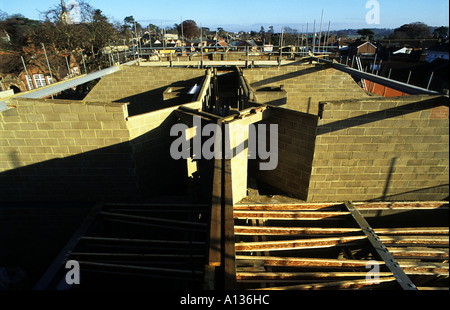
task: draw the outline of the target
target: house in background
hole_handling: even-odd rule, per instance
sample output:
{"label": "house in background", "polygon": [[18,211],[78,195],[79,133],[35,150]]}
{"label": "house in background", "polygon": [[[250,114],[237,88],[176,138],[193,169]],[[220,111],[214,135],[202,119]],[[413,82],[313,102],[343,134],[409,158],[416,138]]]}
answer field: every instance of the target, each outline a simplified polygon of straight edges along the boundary
{"label": "house in background", "polygon": [[372,57],[376,54],[377,50],[377,46],[368,41],[367,42],[357,41],[349,45],[348,54],[350,56],[365,56]]}
{"label": "house in background", "polygon": [[[44,53],[41,48],[29,47],[22,51],[27,55],[33,55],[24,57],[23,62],[20,54],[16,52],[0,52],[0,70],[1,90],[7,90],[11,89],[16,93],[23,92],[43,87],[54,83],[55,82],[68,79],[81,74],[77,58],[73,53],[67,53],[55,52],[49,53],[48,57],[52,68],[52,73],[50,73]],[[78,60],[82,57],[78,55]],[[26,68],[23,66],[25,61]]]}

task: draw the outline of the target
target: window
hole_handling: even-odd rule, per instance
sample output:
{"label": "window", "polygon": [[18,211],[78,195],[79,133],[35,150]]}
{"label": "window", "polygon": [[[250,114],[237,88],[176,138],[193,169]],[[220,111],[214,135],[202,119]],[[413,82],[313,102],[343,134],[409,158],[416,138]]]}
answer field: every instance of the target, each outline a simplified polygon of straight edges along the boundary
{"label": "window", "polygon": [[37,88],[43,87],[43,86],[47,85],[46,82],[45,76],[42,74],[37,74],[33,75],[34,80]]}
{"label": "window", "polygon": [[29,90],[33,90],[34,89],[34,85],[32,79],[30,75],[26,75],[26,77],[28,88]]}
{"label": "window", "polygon": [[47,83],[48,85],[53,84],[53,78],[50,76],[45,77],[47,78]]}

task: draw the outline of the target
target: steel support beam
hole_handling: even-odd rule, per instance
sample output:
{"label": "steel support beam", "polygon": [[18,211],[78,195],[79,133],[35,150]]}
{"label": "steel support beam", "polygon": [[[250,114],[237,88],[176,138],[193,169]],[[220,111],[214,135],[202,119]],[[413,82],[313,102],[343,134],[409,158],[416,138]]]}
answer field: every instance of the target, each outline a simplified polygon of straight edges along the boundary
{"label": "steel support beam", "polygon": [[45,98],[63,91],[91,81],[116,72],[120,71],[120,66],[115,66],[85,75],[83,75],[68,80],[55,83],[50,85],[30,91],[22,93],[0,100],[0,112],[9,108],[7,106],[7,101],[11,99],[18,98],[25,98],[40,99]]}
{"label": "steel support beam", "polygon": [[352,216],[365,234],[373,247],[381,258],[382,258],[389,270],[392,272],[398,283],[404,290],[417,290],[417,288],[414,284],[405,273],[398,263],[391,254],[371,227],[352,202],[345,202],[345,205]]}
{"label": "steel support beam", "polygon": [[327,60],[315,57],[312,58],[320,63],[325,63],[330,64],[333,68],[338,70],[349,74],[354,77],[363,79],[371,81],[384,86],[412,95],[418,95],[422,94],[427,95],[443,95],[441,93],[423,88],[409,84],[397,81],[387,78],[373,74],[364,72],[344,65]]}

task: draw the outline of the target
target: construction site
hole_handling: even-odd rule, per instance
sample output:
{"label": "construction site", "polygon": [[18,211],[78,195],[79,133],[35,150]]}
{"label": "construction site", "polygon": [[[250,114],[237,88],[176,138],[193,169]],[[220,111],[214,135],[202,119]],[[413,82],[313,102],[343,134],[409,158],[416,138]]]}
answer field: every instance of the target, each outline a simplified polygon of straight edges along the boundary
{"label": "construction site", "polygon": [[[449,290],[449,99],[447,95],[358,70],[311,54],[294,60],[248,58],[200,60],[134,61],[9,97],[0,100],[0,256],[0,265],[25,271],[21,281],[12,282],[8,289],[63,290],[116,289],[193,290]],[[260,170],[267,158],[253,153],[250,128],[256,128],[257,144],[276,141],[276,169]],[[171,130],[176,124],[185,124],[190,158],[173,159],[170,148],[177,138]],[[223,150],[229,145],[232,156],[217,158],[200,157],[192,143],[199,138],[203,145],[212,140]],[[56,93],[95,80],[99,81],[83,100],[56,99]],[[372,94],[360,86],[361,82],[395,90],[401,95],[390,98]],[[67,261],[78,262],[80,270],[80,283],[67,283]],[[208,124],[221,129],[204,136]],[[269,128],[278,128],[274,135]]]}

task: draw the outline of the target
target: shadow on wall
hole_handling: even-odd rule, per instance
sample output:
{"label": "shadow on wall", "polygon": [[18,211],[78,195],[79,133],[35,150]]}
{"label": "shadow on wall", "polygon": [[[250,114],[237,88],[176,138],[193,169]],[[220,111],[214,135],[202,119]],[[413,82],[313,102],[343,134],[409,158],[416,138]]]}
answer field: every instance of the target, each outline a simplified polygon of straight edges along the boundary
{"label": "shadow on wall", "polygon": [[319,67],[312,67],[304,69],[299,70],[294,72],[291,72],[277,76],[265,79],[263,79],[257,82],[252,83],[251,86],[252,88],[256,89],[272,83],[280,82],[286,80],[301,76],[319,72],[330,68],[330,66],[321,66]]}
{"label": "shadow on wall", "polygon": [[[192,102],[195,95],[189,95],[188,92],[195,84],[201,85],[203,78],[195,78],[177,82],[165,86],[130,96],[114,101],[120,103],[129,103],[128,107],[128,112],[130,117],[158,110],[183,104],[188,102]],[[165,91],[169,89],[169,88],[178,89],[179,91],[174,92],[173,95],[165,98]]]}
{"label": "shadow on wall", "polygon": [[[385,193],[380,197],[372,199],[367,200],[368,202],[389,201],[413,201],[418,200],[417,197],[423,195],[428,195],[433,192],[439,199],[433,199],[436,200],[448,201],[450,198],[447,194],[447,197],[441,199],[440,197],[443,196],[443,197],[448,193],[450,188],[450,183],[441,185],[414,190],[388,195]],[[390,178],[388,176],[386,183],[390,182]],[[389,188],[387,187],[384,190],[386,193]]]}
{"label": "shadow on wall", "polygon": [[171,138],[169,132],[171,126],[177,119],[171,116],[157,128],[129,141],[87,152],[63,158],[57,158],[26,166],[21,166],[16,151],[10,154],[10,161],[16,164],[17,168],[0,173],[0,201],[7,202],[69,201],[74,202],[132,202],[149,201],[163,196],[170,197],[186,195],[188,181],[186,161],[177,161],[172,159],[170,155],[170,146]]}
{"label": "shadow on wall", "polygon": [[[359,116],[352,117],[345,119],[339,120],[321,125],[318,125],[317,131],[317,135],[320,135],[348,128],[364,125],[386,119],[400,117],[404,115],[424,110],[427,110],[444,106],[442,97],[435,97],[427,100],[414,102],[400,106],[369,113]],[[326,103],[319,103],[319,117],[322,118],[323,110]]]}

